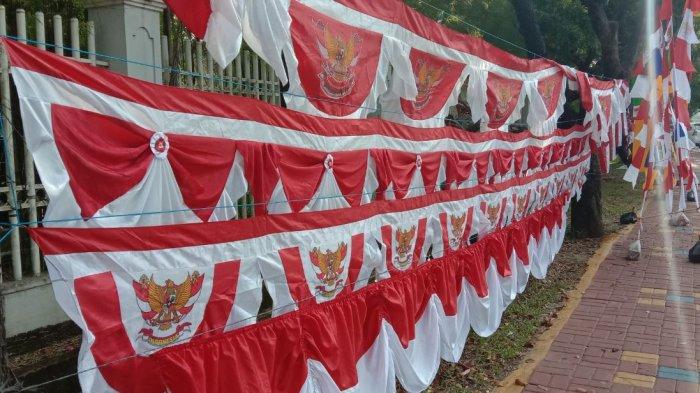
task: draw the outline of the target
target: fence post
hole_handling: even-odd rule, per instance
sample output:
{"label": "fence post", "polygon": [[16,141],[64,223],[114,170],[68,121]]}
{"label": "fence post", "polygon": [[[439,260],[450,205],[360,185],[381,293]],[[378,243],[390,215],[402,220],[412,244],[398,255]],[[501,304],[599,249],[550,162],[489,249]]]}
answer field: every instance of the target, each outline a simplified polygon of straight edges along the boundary
{"label": "fence post", "polygon": [[[7,54],[2,49],[0,57],[0,71],[2,75],[0,83],[0,94],[3,114],[2,125],[5,153],[6,176],[8,188],[8,200],[12,209],[9,213],[9,217],[12,233],[10,238],[11,244],[11,253],[13,273],[14,280],[22,280],[22,272],[20,248],[20,240],[18,228],[17,203],[15,189],[15,174],[13,130],[11,120],[9,69]],[[5,7],[0,4],[0,35],[7,35],[6,14]]]}
{"label": "fence post", "polygon": [[170,85],[170,59],[169,54],[168,37],[165,35],[161,35],[161,59],[163,71],[163,85]]}
{"label": "fence post", "polygon": [[45,25],[43,12],[39,11],[35,13],[35,23],[37,47],[42,50],[46,49]]}
{"label": "fence post", "polygon": [[[34,165],[31,154],[25,143],[24,146],[24,166],[26,190],[26,198],[28,203],[29,213],[29,219],[32,223],[37,221],[36,198],[36,191]],[[20,41],[26,43],[27,38],[26,21],[26,15],[24,9],[17,9],[16,13],[17,35]],[[40,256],[38,246],[30,239],[30,258],[32,269],[32,273],[37,277],[40,273]],[[31,225],[35,227],[36,223]]]}
{"label": "fence post", "polygon": [[81,55],[80,50],[80,41],[79,22],[77,18],[70,18],[70,31],[71,47],[72,57],[76,59],[80,59]]}
{"label": "fence post", "polygon": [[192,51],[191,39],[187,38],[184,41],[185,65],[187,73],[186,78],[186,84],[187,88],[192,89],[193,87],[193,83],[192,74],[193,70]]}
{"label": "fence post", "polygon": [[88,21],[87,28],[88,29],[87,36],[87,44],[88,58],[91,64],[94,66],[96,65],[96,57],[95,34],[95,26],[93,21]]}
{"label": "fence post", "polygon": [[56,54],[63,55],[63,40],[62,21],[62,17],[59,15],[54,15],[53,18],[54,43],[55,44],[54,51]]}
{"label": "fence post", "polygon": [[252,87],[251,80],[252,80],[251,73],[251,59],[250,52],[246,50],[243,54],[244,79],[243,85],[245,96],[250,97],[252,91]]}
{"label": "fence post", "polygon": [[196,54],[195,52],[196,58],[196,64],[197,82],[199,90],[204,90],[204,82],[203,61],[202,42],[198,39],[195,46]]}
{"label": "fence post", "polygon": [[243,85],[243,78],[241,60],[242,55],[239,52],[239,56],[238,56],[234,59],[235,73],[235,78],[237,79],[236,84],[236,88],[235,93],[239,95],[242,95],[243,90],[244,92]]}

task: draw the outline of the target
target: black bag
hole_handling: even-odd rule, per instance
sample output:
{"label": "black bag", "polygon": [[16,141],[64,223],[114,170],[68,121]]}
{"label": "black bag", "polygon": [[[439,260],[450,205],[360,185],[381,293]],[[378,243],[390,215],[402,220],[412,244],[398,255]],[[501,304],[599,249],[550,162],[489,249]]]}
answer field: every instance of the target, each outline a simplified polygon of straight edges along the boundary
{"label": "black bag", "polygon": [[620,224],[623,225],[633,224],[637,222],[637,216],[635,212],[627,212],[629,213],[625,213],[620,216]]}
{"label": "black bag", "polygon": [[689,261],[692,263],[700,263],[700,241],[698,241],[689,251]]}
{"label": "black bag", "polygon": [[695,196],[693,191],[689,191],[686,196],[686,201],[689,202],[695,202]]}

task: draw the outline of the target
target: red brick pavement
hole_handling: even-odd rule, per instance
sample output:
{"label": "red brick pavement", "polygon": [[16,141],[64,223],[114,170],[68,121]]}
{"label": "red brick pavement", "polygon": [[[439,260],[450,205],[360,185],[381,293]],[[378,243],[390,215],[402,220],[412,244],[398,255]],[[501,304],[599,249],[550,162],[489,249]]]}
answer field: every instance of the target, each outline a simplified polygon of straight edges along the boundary
{"label": "red brick pavement", "polygon": [[[659,216],[646,219],[641,237],[642,255],[639,261],[630,261],[626,259],[628,245],[636,235],[636,230],[617,241],[600,267],[578,306],[552,344],[544,360],[538,365],[525,388],[524,392],[700,392],[699,384],[687,381],[697,377],[700,342],[698,338],[700,322],[700,264],[694,265],[688,262],[687,251],[698,239],[696,232],[700,232],[700,213],[687,213],[691,221],[690,226],[683,228],[667,227],[663,222],[668,217]],[[660,203],[652,202],[644,215],[660,214]],[[672,378],[675,372],[683,373],[681,380]]]}

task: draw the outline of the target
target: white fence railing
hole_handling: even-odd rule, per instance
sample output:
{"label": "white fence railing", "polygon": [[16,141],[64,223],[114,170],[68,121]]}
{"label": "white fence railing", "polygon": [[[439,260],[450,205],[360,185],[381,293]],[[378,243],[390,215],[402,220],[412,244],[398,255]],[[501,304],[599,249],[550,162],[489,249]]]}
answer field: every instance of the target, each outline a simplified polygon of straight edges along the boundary
{"label": "white fence railing", "polygon": [[[259,58],[256,54],[246,50],[227,67],[223,68],[214,63],[204,44],[185,33],[170,42],[165,34],[161,38],[161,56],[163,64],[146,65],[163,70],[163,83],[185,88],[251,97],[279,105],[281,101],[279,82],[271,67]],[[25,146],[19,109],[13,101],[12,85],[5,55],[0,48],[0,100],[2,104],[2,136],[4,144],[3,161],[0,169],[0,201],[0,221],[11,224],[3,228],[3,233],[18,226],[37,226],[43,216],[48,199],[36,175],[32,159]],[[41,11],[28,16],[23,9],[14,9],[15,24],[8,26],[8,9],[0,4],[0,35],[13,37],[44,50],[51,50],[58,54],[101,67],[109,68],[110,63],[129,60],[115,58],[95,47],[95,27],[93,22],[82,23],[76,18],[68,18],[69,31],[64,31],[64,19],[61,15],[45,16]],[[28,237],[25,230],[13,230],[0,245],[1,266],[0,285],[4,280],[17,282],[28,276],[39,276],[45,271],[38,248]],[[239,218],[247,218],[253,214],[251,195],[247,195],[239,201]],[[177,46],[180,56],[171,64],[170,53]],[[48,31],[53,38],[52,42],[47,42],[47,24],[53,29]],[[28,32],[28,17],[34,28]],[[108,63],[100,59],[109,59]]]}

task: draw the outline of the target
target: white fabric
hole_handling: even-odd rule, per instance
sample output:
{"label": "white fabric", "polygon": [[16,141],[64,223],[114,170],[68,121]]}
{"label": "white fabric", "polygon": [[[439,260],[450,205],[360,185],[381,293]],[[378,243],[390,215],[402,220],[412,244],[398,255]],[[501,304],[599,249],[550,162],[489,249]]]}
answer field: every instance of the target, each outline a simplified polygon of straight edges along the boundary
{"label": "white fabric", "polygon": [[242,40],[267,63],[271,65],[282,84],[287,84],[287,77],[281,56],[283,44],[289,41],[289,28],[291,21],[288,10],[290,0],[211,0],[211,6],[212,12],[209,19],[204,40],[212,57],[220,66],[225,67],[239,54]]}
{"label": "white fabric", "polygon": [[549,134],[557,128],[557,121],[564,111],[564,105],[566,101],[566,76],[562,75],[563,80],[559,92],[554,92],[557,98],[557,105],[552,115],[549,116],[547,105],[542,98],[538,90],[538,81],[528,81],[524,83],[523,87],[526,91],[529,99],[529,104],[527,122],[530,127],[531,132],[535,135],[542,136]]}

